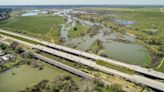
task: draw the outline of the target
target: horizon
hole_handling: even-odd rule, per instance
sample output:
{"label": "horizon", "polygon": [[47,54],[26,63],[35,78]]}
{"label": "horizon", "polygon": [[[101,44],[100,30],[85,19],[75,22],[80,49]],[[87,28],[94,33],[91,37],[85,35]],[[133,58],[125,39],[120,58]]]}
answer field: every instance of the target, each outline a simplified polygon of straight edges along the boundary
{"label": "horizon", "polygon": [[0,0],[0,6],[18,6],[33,5],[31,6],[36,5],[164,5],[164,1],[162,0],[155,0],[157,1],[151,0],[108,0],[110,1],[104,0],[93,0],[95,1],[91,0],[90,1],[84,0],[59,0],[61,1],[57,0],[46,0],[37,2],[39,1],[37,0],[22,0],[24,1],[20,0]]}
{"label": "horizon", "polygon": [[63,4],[59,5],[52,4],[46,5],[47,4],[43,5],[45,4],[41,5],[36,5],[32,4],[34,5],[30,4],[32,5],[0,5],[1,6],[164,6],[164,5],[160,4],[162,5],[155,5],[151,4],[153,5],[147,4],[143,5],[145,4],[125,4],[127,5],[123,4],[125,5],[119,4],[71,4],[73,5],[69,4],[65,4],[61,5]]}

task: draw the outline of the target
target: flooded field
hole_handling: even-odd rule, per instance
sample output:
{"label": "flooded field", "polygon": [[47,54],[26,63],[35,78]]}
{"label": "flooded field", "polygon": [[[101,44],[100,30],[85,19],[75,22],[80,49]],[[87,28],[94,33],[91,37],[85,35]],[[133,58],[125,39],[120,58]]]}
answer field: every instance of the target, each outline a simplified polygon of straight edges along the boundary
{"label": "flooded field", "polygon": [[[82,37],[74,38],[69,38],[68,35],[68,30],[63,26],[61,30],[61,36],[64,40],[63,45],[76,48],[76,49],[80,50],[85,51],[89,50],[94,42],[98,39],[102,41],[103,43],[103,48],[104,46],[103,53],[104,53],[110,58],[118,60],[124,62],[132,64],[144,65],[148,65],[150,63],[151,59],[150,55],[147,49],[143,46],[137,43],[135,38],[132,37],[127,35],[123,35],[118,33],[111,33],[108,35],[104,35],[105,30],[100,30],[97,34],[92,37],[88,35],[88,34]],[[122,42],[116,41],[116,40],[118,36],[120,36],[128,42]]]}
{"label": "flooded field", "polygon": [[36,12],[30,12],[22,14],[22,16],[34,16],[39,14]]}
{"label": "flooded field", "polygon": [[44,69],[42,70],[37,69],[27,65],[21,65],[17,67],[15,67],[0,74],[0,92],[16,92],[22,89],[26,89],[24,88],[34,85],[43,80],[46,79],[50,81],[54,81],[53,80],[57,75],[64,74],[71,75],[75,81],[79,81],[80,79],[80,77],[78,77],[65,71],[55,67],[55,66],[50,65],[46,63],[42,62],[43,66],[44,64]]}
{"label": "flooded field", "polygon": [[[122,34],[116,32],[112,32],[109,28],[105,26],[101,23],[97,22],[93,22],[86,20],[80,19],[66,13],[62,13],[63,17],[67,19],[67,20],[62,23],[59,23],[60,27],[61,25],[61,30],[55,30],[60,32],[59,36],[55,37],[54,35],[55,40],[57,38],[62,38],[62,45],[66,46],[80,50],[84,51],[88,51],[91,53],[93,53],[89,51],[91,48],[93,43],[98,39],[102,41],[104,47],[102,51],[108,58],[110,58],[118,60],[122,62],[130,63],[131,64],[146,65],[150,64],[151,60],[151,57],[147,49],[143,46],[138,43],[137,42],[135,38],[131,36]],[[72,29],[76,27],[77,25],[84,26],[88,26],[86,27],[91,28],[96,25],[99,26],[101,26],[101,29],[94,35],[91,37],[87,32],[85,35],[81,36],[77,36],[76,38],[70,37],[69,36],[70,29]],[[49,22],[48,23],[44,22],[45,20],[43,22],[38,22],[44,24],[42,26],[38,25],[37,32],[41,32],[46,33],[46,31],[44,30],[49,30],[49,26],[53,28],[51,24],[55,23],[55,21]],[[121,25],[131,25],[136,23],[136,21],[128,20],[115,19],[113,21]],[[31,12],[27,12],[21,16],[32,16],[38,13],[35,11]],[[122,39],[128,41],[128,42],[119,41],[117,40],[120,36],[121,38]],[[51,19],[48,19],[48,20],[57,19],[59,18],[51,17]],[[44,26],[49,23],[49,25],[45,28],[46,29],[40,27],[44,27]],[[35,27],[33,27],[35,28],[30,31],[32,32],[36,31]],[[35,20],[38,21],[43,19],[41,18],[46,19],[43,17],[39,18],[41,19]],[[28,26],[32,26],[37,24],[33,24],[32,24]],[[16,28],[20,27],[22,26],[19,26]],[[28,31],[30,27],[28,27]],[[110,34],[106,34],[106,32],[108,33]],[[59,15],[61,12],[60,10]],[[35,18],[39,16],[34,17]],[[34,20],[32,19],[31,19],[32,21]],[[34,22],[32,23],[35,23],[35,21]]]}
{"label": "flooded field", "polygon": [[117,19],[113,20],[114,23],[124,26],[131,25],[135,24],[135,21],[128,20],[128,21],[123,20],[119,19]]}

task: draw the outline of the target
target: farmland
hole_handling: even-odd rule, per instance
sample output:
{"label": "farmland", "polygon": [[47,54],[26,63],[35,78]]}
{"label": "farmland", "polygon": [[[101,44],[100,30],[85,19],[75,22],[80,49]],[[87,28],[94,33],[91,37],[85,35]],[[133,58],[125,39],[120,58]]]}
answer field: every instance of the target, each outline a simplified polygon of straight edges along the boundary
{"label": "farmland", "polygon": [[58,16],[54,16],[48,15],[50,16],[46,15],[48,16],[40,15],[36,15],[38,16],[15,16],[7,20],[3,21],[0,22],[0,28],[5,29],[16,32],[32,36],[40,38],[48,39],[50,40],[52,36],[57,38],[59,36],[60,32],[60,31],[61,26],[59,25],[65,22],[63,17]]}

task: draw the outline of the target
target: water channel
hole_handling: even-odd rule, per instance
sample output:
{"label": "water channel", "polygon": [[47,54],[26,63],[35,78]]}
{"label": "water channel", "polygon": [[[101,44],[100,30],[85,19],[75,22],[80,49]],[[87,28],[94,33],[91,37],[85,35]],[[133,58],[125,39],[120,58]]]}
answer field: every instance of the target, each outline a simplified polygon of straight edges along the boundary
{"label": "water channel", "polygon": [[[65,39],[64,40],[63,45],[65,46],[72,47],[76,47],[76,49],[80,50],[85,51],[91,48],[92,45],[95,40],[99,39],[104,42],[103,43],[104,50],[103,51],[108,57],[114,59],[124,62],[132,64],[144,65],[148,65],[150,63],[151,59],[150,55],[148,51],[145,47],[138,43],[137,42],[135,38],[128,35],[125,35],[114,32],[108,35],[104,35],[105,30],[106,31],[110,31],[110,29],[98,23],[94,23],[80,19],[75,18],[71,18],[69,15],[68,20],[71,21],[80,20],[79,22],[88,26],[99,25],[104,27],[97,33],[97,34],[92,37],[90,37],[87,33],[85,36],[76,38],[69,38],[68,35],[68,28],[65,28],[65,26],[62,26],[61,33],[61,37]],[[116,38],[121,35],[125,40],[129,41],[129,43],[121,42],[113,40],[113,39],[117,39]],[[72,24],[70,22],[70,25],[76,25],[75,24],[73,21]]]}

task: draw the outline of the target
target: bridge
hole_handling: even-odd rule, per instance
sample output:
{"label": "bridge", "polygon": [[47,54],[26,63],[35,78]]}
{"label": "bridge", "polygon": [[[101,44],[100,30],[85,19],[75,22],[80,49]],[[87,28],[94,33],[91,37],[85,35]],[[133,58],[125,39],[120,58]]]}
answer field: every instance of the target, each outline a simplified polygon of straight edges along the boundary
{"label": "bridge", "polygon": [[35,57],[41,60],[56,66],[60,68],[70,72],[77,75],[87,79],[89,79],[89,80],[94,78],[94,76],[88,74],[79,70],[66,65],[58,62],[58,61],[53,60],[41,55],[34,53],[33,52],[34,57]]}
{"label": "bridge", "polygon": [[154,78],[164,79],[164,73],[158,72],[152,69],[149,69],[136,65],[129,64],[121,62],[111,59],[103,57],[93,54],[92,54],[82,51],[77,50],[70,48],[59,45],[44,41],[36,39],[37,38],[34,38],[26,36],[12,32],[11,32],[4,30],[0,30],[0,32],[2,32],[13,35],[27,39],[40,43],[46,46],[53,47],[51,48],[57,49],[62,51],[67,52],[81,56],[82,56],[96,60],[102,60],[108,63],[110,63],[121,66],[125,67],[140,73],[151,76],[156,77]]}
{"label": "bridge", "polygon": [[101,71],[106,73],[115,75],[120,76],[130,81],[141,84],[145,85],[149,87],[163,91],[164,91],[164,83],[150,79],[146,77],[134,74],[132,75],[121,72],[113,69],[109,68],[99,65],[98,65],[94,62],[90,60],[79,57],[75,55],[74,55],[64,52],[51,48],[45,46],[30,44],[32,43],[25,42],[11,37],[7,37],[7,38],[20,42],[20,43],[28,45],[32,47],[48,53],[64,58],[75,62],[80,63],[84,65],[88,66]]}

